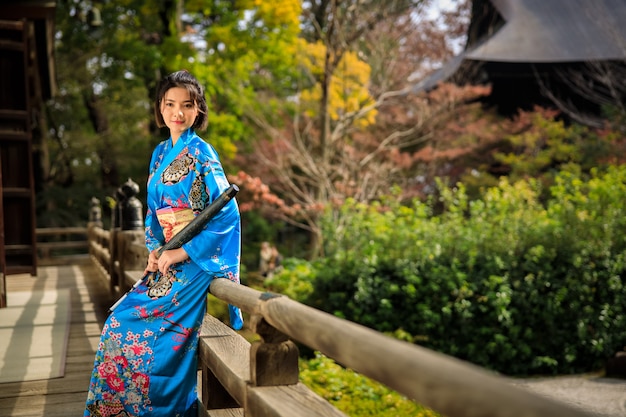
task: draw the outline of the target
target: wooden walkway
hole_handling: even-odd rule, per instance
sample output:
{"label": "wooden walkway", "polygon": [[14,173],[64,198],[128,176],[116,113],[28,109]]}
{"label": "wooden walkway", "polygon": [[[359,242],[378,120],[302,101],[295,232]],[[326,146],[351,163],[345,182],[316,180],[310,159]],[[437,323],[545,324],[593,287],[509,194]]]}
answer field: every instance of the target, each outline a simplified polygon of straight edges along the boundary
{"label": "wooden walkway", "polygon": [[47,266],[38,268],[38,275],[34,277],[28,274],[13,275],[7,276],[7,291],[9,295],[15,291],[27,291],[69,288],[71,293],[71,321],[65,371],[64,377],[53,379],[0,384],[0,417],[57,417],[82,416],[84,408],[90,376],[101,329],[108,309],[114,301],[109,292],[108,284],[102,277],[89,260],[85,257],[85,262],[67,266]]}

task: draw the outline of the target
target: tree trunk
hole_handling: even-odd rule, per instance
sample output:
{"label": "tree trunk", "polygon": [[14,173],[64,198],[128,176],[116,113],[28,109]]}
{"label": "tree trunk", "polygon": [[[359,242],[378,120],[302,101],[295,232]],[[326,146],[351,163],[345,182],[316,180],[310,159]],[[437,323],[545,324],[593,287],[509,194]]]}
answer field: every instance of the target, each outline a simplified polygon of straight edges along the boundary
{"label": "tree trunk", "polygon": [[97,148],[97,152],[100,159],[100,170],[103,189],[116,188],[119,186],[119,171],[115,156],[112,152],[113,147],[109,142],[109,126],[107,114],[102,108],[101,104],[96,96],[92,93],[83,93],[83,100],[88,111],[92,125],[101,142]]}

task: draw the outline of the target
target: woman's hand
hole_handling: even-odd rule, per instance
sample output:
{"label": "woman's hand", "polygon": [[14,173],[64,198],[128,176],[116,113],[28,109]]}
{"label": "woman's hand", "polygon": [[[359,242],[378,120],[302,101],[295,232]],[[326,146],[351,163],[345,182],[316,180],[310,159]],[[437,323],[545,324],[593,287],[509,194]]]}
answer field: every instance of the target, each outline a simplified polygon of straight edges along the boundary
{"label": "woman's hand", "polygon": [[156,272],[158,269],[158,260],[157,253],[158,255],[158,250],[153,250],[149,255],[147,265],[144,271],[144,276],[151,272]]}
{"label": "woman's hand", "polygon": [[158,269],[162,275],[165,275],[170,266],[177,263],[187,260],[189,257],[185,250],[181,247],[176,249],[168,250],[164,251],[158,259],[157,261]]}

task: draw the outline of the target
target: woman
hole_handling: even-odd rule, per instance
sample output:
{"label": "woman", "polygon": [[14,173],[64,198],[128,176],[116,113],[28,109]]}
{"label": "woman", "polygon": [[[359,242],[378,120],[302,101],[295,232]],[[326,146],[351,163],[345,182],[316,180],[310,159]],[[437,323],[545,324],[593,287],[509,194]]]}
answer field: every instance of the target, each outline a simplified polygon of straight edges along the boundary
{"label": "woman", "polygon": [[[108,318],[104,326],[96,357],[84,416],[196,416],[197,347],[199,331],[206,308],[206,297],[211,280],[216,277],[224,277],[239,283],[240,248],[240,217],[237,202],[233,198],[208,224],[198,235],[178,249],[168,250],[157,256],[158,249],[229,186],[217,153],[194,132],[207,126],[207,107],[202,87],[188,71],[178,71],[166,77],[158,88],[154,109],[157,125],[169,128],[171,137],[157,145],[152,155],[147,188],[147,212],[145,222],[146,245],[149,251],[148,265],[143,273],[149,277],[121,303]],[[230,325],[237,330],[244,325],[240,310],[229,305]]]}

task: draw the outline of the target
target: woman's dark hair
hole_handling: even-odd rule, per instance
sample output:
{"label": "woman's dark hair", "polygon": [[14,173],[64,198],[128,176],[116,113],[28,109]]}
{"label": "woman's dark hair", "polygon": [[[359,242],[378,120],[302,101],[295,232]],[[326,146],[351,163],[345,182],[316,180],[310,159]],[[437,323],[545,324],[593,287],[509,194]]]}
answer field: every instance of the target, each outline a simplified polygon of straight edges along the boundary
{"label": "woman's dark hair", "polygon": [[208,123],[207,113],[208,109],[203,88],[195,77],[186,70],[182,70],[170,74],[161,81],[157,89],[156,99],[154,105],[154,113],[157,126],[162,127],[166,126],[161,113],[161,103],[166,92],[173,87],[178,87],[185,88],[189,93],[191,99],[198,108],[199,112],[192,126],[193,129],[204,130]]}

